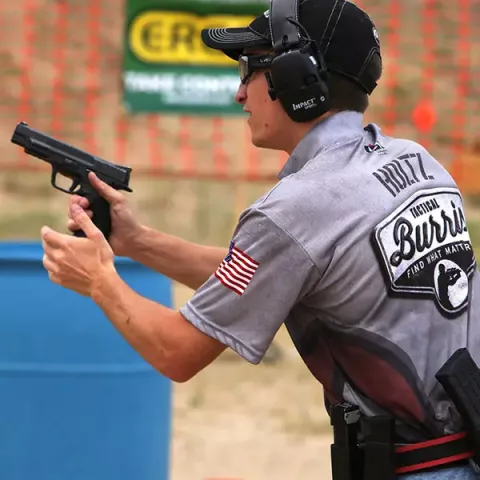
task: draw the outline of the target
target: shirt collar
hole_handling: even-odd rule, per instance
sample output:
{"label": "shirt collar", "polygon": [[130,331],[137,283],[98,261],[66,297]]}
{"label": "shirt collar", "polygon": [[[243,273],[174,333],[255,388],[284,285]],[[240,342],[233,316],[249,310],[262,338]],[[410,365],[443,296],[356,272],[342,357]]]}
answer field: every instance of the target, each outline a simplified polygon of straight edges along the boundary
{"label": "shirt collar", "polygon": [[302,169],[304,165],[321,151],[326,149],[332,145],[363,134],[364,133],[363,122],[363,114],[352,111],[343,111],[330,116],[316,124],[303,138],[295,148],[278,175],[278,178],[281,179]]}

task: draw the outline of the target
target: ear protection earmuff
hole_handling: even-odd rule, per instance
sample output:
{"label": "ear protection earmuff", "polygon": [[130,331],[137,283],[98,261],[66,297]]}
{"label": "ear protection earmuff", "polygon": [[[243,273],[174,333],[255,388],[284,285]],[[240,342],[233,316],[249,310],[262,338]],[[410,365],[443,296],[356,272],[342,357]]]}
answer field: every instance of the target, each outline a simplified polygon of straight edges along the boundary
{"label": "ear protection earmuff", "polygon": [[309,36],[305,29],[298,21],[298,6],[299,0],[271,0],[270,7],[270,32],[275,56],[271,64],[270,71],[266,75],[269,88],[269,95],[272,100],[278,100],[289,117],[296,122],[306,122],[314,119],[329,111],[329,95],[327,85],[327,69],[323,58],[316,44]]}

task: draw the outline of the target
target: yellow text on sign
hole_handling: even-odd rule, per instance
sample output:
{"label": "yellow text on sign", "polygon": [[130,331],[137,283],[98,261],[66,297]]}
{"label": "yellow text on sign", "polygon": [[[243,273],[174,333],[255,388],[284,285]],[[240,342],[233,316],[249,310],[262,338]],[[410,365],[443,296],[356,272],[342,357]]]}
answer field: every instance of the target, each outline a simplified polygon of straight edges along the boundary
{"label": "yellow text on sign", "polygon": [[131,23],[129,34],[129,42],[132,53],[140,60],[147,63],[160,63],[206,65],[225,65],[232,66],[235,62],[221,52],[210,48],[203,44],[200,35],[201,30],[205,28],[240,27],[245,27],[255,18],[251,16],[217,15],[203,16],[183,12],[159,11],[155,10],[141,13]]}

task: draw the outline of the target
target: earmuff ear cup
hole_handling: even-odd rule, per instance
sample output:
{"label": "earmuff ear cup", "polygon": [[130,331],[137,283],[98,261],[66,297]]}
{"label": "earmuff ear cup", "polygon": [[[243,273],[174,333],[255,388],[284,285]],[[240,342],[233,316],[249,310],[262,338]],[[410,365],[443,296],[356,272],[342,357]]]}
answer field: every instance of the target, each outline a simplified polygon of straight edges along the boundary
{"label": "earmuff ear cup", "polygon": [[305,122],[310,121],[326,113],[329,109],[329,97],[327,85],[327,72],[323,69],[319,69],[315,57],[307,51],[293,50],[282,54],[273,59],[270,70],[269,92],[271,99],[273,94],[280,102],[285,111],[294,122]]}

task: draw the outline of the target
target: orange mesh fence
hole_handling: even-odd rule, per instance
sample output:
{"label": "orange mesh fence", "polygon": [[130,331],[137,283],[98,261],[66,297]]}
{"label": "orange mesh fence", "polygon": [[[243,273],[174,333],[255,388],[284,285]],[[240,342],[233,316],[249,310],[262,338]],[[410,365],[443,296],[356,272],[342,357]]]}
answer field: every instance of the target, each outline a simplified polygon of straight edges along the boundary
{"label": "orange mesh fence", "polygon": [[[108,160],[131,165],[136,171],[151,175],[228,179],[273,180],[285,159],[285,155],[256,149],[250,144],[250,135],[244,117],[200,117],[181,115],[129,115],[122,106],[122,61],[125,0],[17,0],[0,3],[0,133],[3,139],[0,169],[29,169],[45,167],[8,142],[15,125],[19,120]],[[480,28],[480,2],[476,0],[362,0],[359,4],[367,9],[378,26],[384,55],[384,76],[372,99],[366,119],[380,125],[387,134],[411,138],[423,144],[450,170],[465,193],[480,193]]]}

